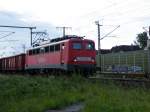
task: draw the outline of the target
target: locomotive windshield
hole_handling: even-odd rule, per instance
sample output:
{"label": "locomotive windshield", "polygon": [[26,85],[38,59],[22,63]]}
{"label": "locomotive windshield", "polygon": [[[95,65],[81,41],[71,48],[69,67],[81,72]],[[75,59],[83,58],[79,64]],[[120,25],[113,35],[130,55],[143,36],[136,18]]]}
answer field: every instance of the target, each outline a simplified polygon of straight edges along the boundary
{"label": "locomotive windshield", "polygon": [[[85,44],[79,42],[75,42],[72,44],[72,48],[76,50],[80,50],[82,49],[85,50],[83,49],[88,50],[95,50],[95,47],[93,42],[85,42]],[[84,46],[84,47],[83,48],[83,46]]]}
{"label": "locomotive windshield", "polygon": [[82,48],[82,44],[80,43],[76,43],[78,42],[74,43],[73,44],[73,49],[80,50]]}
{"label": "locomotive windshield", "polygon": [[84,47],[88,50],[94,50],[95,48],[94,47],[94,43],[93,42],[89,42],[85,44],[87,45]]}

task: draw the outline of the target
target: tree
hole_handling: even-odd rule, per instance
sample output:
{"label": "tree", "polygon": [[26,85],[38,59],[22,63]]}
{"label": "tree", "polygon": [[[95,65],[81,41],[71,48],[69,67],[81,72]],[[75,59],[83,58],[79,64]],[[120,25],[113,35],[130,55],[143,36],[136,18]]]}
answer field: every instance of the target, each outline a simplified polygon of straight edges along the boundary
{"label": "tree", "polygon": [[140,48],[144,49],[147,45],[147,43],[148,37],[146,32],[142,32],[144,33],[139,33],[136,38],[136,41],[134,42],[137,46],[138,44]]}

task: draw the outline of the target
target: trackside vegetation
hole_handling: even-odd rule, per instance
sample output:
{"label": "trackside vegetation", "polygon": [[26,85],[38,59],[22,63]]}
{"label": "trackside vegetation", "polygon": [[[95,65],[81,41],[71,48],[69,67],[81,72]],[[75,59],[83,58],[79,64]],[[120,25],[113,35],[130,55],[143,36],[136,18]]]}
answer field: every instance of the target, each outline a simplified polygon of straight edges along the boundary
{"label": "trackside vegetation", "polygon": [[82,77],[79,75],[73,75],[72,77],[60,76],[55,77],[53,76],[46,77],[36,76],[22,76],[12,75],[14,76],[6,75],[0,75],[0,112],[45,112],[50,109],[59,109],[77,102],[83,102],[85,106],[82,112],[149,112],[150,110],[150,90],[141,87],[139,88],[128,87],[117,86],[112,83],[106,84],[104,84],[99,81],[91,81]]}

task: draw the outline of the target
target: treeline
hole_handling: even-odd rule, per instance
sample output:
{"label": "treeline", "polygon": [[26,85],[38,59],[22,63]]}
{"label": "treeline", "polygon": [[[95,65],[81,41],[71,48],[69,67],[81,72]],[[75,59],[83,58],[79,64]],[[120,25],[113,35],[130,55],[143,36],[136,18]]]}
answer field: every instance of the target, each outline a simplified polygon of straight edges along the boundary
{"label": "treeline", "polygon": [[[101,54],[114,53],[121,52],[132,51],[141,50],[141,48],[137,45],[122,45],[118,46],[115,46],[110,49],[102,49],[100,50]],[[98,49],[97,52],[98,54]]]}

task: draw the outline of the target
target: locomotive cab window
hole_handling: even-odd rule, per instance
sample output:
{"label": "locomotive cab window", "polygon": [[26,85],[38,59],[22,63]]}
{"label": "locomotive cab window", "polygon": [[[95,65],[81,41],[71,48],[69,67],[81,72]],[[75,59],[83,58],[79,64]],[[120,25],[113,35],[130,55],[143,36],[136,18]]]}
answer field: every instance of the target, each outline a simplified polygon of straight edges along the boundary
{"label": "locomotive cab window", "polygon": [[87,43],[86,44],[85,49],[88,50],[94,50],[95,48],[94,47],[94,43],[93,42],[89,42]]}
{"label": "locomotive cab window", "polygon": [[82,44],[78,42],[73,43],[73,47],[72,45],[73,49],[79,50],[82,49]]}

